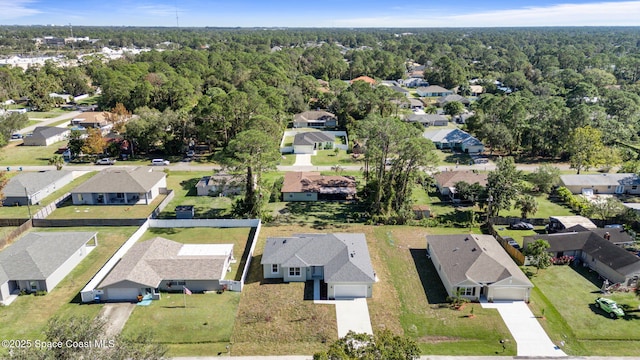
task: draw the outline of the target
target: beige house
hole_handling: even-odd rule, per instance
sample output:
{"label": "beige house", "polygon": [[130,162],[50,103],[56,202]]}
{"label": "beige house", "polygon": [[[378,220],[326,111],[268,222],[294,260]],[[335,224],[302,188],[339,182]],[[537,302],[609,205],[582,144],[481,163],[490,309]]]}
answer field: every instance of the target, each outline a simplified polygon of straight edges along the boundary
{"label": "beige house", "polygon": [[427,235],[427,252],[435,267],[449,296],[461,296],[476,301],[485,298],[489,301],[516,300],[529,301],[532,284],[521,270],[500,245],[492,235],[461,234],[459,235]]}
{"label": "beige house", "polygon": [[68,139],[70,133],[70,129],[56,127],[44,126],[39,126],[34,129],[32,135],[23,137],[23,142],[24,146],[48,146],[61,141]]}
{"label": "beige house", "polygon": [[332,113],[326,111],[318,110],[313,110],[311,111],[307,111],[294,115],[293,124],[293,128],[332,128],[337,126],[337,117]]}
{"label": "beige house", "polygon": [[455,184],[459,182],[465,182],[469,184],[478,184],[484,187],[487,185],[487,174],[471,171],[444,171],[434,175],[436,186],[441,195],[448,196],[452,199],[454,199],[456,193]]}
{"label": "beige house", "polygon": [[601,174],[560,175],[562,185],[568,189],[574,194],[592,195],[603,194],[640,194],[640,178],[637,174],[629,173],[605,173]]}

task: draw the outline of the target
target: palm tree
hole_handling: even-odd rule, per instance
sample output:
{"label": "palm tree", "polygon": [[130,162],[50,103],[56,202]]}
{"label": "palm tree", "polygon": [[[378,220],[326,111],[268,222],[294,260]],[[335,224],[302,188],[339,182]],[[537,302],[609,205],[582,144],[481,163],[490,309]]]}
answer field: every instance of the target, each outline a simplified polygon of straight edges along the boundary
{"label": "palm tree", "polygon": [[336,166],[332,166],[331,169],[333,171],[337,174],[339,175],[344,169],[341,165],[334,165]]}
{"label": "palm tree", "polygon": [[60,155],[56,155],[51,158],[48,160],[49,165],[55,165],[57,170],[61,170],[63,166],[65,163],[64,158]]}
{"label": "palm tree", "polygon": [[535,214],[538,210],[538,204],[535,198],[531,195],[523,195],[516,200],[516,206],[521,209],[521,214],[523,219],[525,219],[530,215]]}

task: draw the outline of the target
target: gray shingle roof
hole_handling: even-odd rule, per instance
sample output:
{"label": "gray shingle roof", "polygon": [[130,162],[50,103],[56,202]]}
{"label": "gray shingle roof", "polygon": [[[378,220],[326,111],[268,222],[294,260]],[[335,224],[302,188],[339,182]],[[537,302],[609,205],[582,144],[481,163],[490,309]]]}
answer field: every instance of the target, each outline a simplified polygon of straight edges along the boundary
{"label": "gray shingle roof", "polygon": [[335,115],[326,111],[316,110],[307,111],[294,115],[294,122],[314,122],[332,120],[336,119]]}
{"label": "gray shingle roof", "polygon": [[45,188],[52,183],[57,181],[62,178],[71,174],[71,172],[63,170],[57,171],[32,172],[24,172],[10,179],[3,191],[4,195],[7,197],[26,197],[25,188],[26,188],[28,194],[32,195]]}
{"label": "gray shingle roof", "polygon": [[39,137],[44,139],[62,134],[70,131],[69,130],[69,129],[57,127],[51,127],[43,126],[41,127],[37,127],[33,130],[33,134],[31,136]]}
{"label": "gray shingle roof", "polygon": [[445,116],[436,114],[412,114],[406,118],[406,121],[412,122],[427,123],[434,123],[438,121],[443,121],[448,122],[448,120]]}
{"label": "gray shingle roof", "polygon": [[335,137],[329,133],[318,131],[314,132],[309,132],[299,133],[295,135],[293,143],[295,145],[312,145],[319,142],[333,142],[335,139]]}
{"label": "gray shingle roof", "polygon": [[144,193],[149,191],[160,181],[167,176],[164,172],[156,171],[142,167],[131,170],[127,169],[105,169],[96,175],[72,190],[72,193],[99,193],[103,192],[110,193]]}
{"label": "gray shingle roof", "polygon": [[33,232],[27,234],[5,249],[0,254],[0,284],[9,280],[44,280],[48,277],[81,248],[97,233],[94,232]]}
{"label": "gray shingle roof", "polygon": [[177,255],[184,244],[159,237],[147,241],[136,243],[122,258],[106,277],[98,287],[103,288],[125,281],[136,283],[148,287],[158,287],[162,280],[218,280],[224,277],[225,256],[211,255]]}
{"label": "gray shingle roof", "polygon": [[525,275],[499,244],[492,235],[461,234],[459,235],[427,235],[427,241],[431,254],[435,254],[439,260],[443,271],[453,285],[469,279],[478,283],[492,283],[512,277],[526,284],[533,286]]}
{"label": "gray shingle roof", "polygon": [[268,238],[263,253],[261,264],[278,264],[284,267],[295,267],[324,266],[324,282],[375,282],[375,276],[372,266],[364,234],[332,233],[334,234],[300,234],[285,238]]}
{"label": "gray shingle roof", "polygon": [[623,275],[629,275],[640,272],[640,258],[607,240],[597,233],[592,231],[579,231],[581,232],[560,233],[545,235],[528,236],[523,238],[524,249],[535,240],[542,239],[548,241],[550,248],[546,250],[551,253],[555,253],[573,250],[581,250],[597,259],[597,260]]}

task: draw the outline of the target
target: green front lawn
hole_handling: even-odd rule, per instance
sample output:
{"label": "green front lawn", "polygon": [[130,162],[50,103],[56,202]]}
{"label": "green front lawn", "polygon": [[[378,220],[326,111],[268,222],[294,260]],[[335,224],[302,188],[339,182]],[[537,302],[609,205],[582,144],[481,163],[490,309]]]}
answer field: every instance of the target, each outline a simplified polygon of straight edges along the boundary
{"label": "green front lawn", "polygon": [[160,300],[154,301],[148,306],[136,306],[122,332],[124,336],[133,336],[152,331],[154,341],[166,344],[169,349],[168,356],[203,355],[203,354],[214,355],[220,352],[226,352],[226,347],[230,342],[236,314],[241,293],[228,291],[221,294],[214,293],[186,295],[179,293],[162,293]]}
{"label": "green front lawn", "polygon": [[537,290],[534,294],[532,305],[535,315],[542,315],[543,308],[547,321],[540,321],[552,340],[566,342],[565,352],[572,355],[609,356],[637,356],[640,348],[640,332],[636,331],[640,328],[640,299],[632,293],[625,293],[617,292],[607,296],[616,301],[627,312],[624,319],[612,319],[605,313],[594,306],[595,299],[601,295],[600,290],[602,282],[596,273],[582,267],[576,268],[568,266],[554,266],[541,270],[531,279]]}
{"label": "green front lawn", "polygon": [[63,141],[47,146],[24,146],[22,143],[14,142],[3,148],[0,156],[0,166],[4,167],[9,166],[13,167],[18,166],[48,165],[48,162],[50,158],[57,154],[58,149],[67,145],[67,141]]}
{"label": "green front lawn", "polygon": [[[545,193],[541,195],[536,195],[535,198],[538,204],[538,210],[535,214],[529,215],[529,217],[536,218],[547,218],[550,216],[566,216],[575,215],[570,209],[562,204],[551,201]],[[499,215],[509,217],[520,217],[521,213],[520,209],[512,205],[512,208],[508,210],[504,210],[500,211]]]}
{"label": "green front lawn", "polygon": [[[42,337],[42,331],[49,318],[55,315],[81,315],[94,317],[102,310],[102,305],[79,305],[79,292],[103,265],[137,228],[129,227],[92,227],[91,229],[85,228],[57,228],[53,229],[35,228],[31,231],[43,232],[50,231],[98,231],[98,246],[51,291],[44,296],[25,295],[19,297],[9,306],[0,306],[0,339],[38,339]],[[1,356],[6,349],[0,349]]]}
{"label": "green front lawn", "polygon": [[61,115],[65,113],[65,111],[59,108],[55,108],[50,111],[46,112],[32,112],[34,111],[27,112],[28,117],[31,119],[47,119],[56,117]]}
{"label": "green front lawn", "polygon": [[283,154],[279,163],[279,165],[284,166],[291,166],[295,163],[296,159],[296,155],[294,154]]}
{"label": "green front lawn", "polygon": [[350,166],[362,166],[363,162],[362,160],[363,156],[357,159],[353,158],[351,154],[347,154],[346,150],[339,150],[339,152],[336,156],[334,150],[318,150],[316,155],[311,157],[311,161],[314,166],[331,166],[335,165]]}

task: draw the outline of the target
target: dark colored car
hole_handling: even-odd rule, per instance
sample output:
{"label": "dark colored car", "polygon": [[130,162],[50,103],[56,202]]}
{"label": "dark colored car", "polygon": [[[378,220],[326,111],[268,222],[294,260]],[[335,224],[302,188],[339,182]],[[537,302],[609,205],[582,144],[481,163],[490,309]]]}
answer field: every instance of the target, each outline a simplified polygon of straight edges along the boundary
{"label": "dark colored car", "polygon": [[510,228],[513,230],[533,230],[534,228],[535,227],[531,224],[526,222],[516,222],[518,223],[511,224]]}

